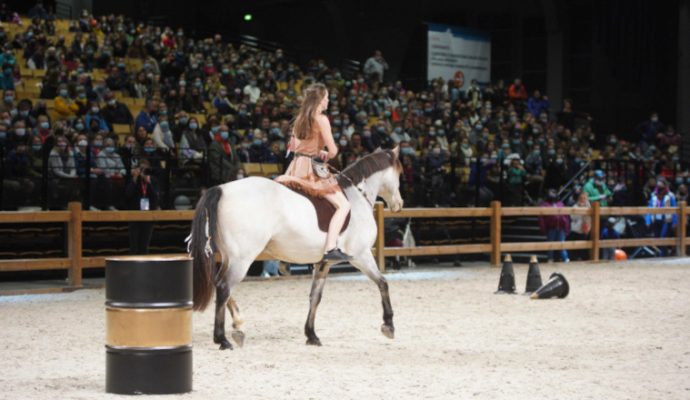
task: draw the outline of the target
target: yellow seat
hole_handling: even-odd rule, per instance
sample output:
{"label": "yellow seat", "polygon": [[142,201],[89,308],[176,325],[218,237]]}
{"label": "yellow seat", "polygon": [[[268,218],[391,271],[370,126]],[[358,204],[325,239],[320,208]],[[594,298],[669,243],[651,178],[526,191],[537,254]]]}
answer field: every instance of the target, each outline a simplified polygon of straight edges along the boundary
{"label": "yellow seat", "polygon": [[42,69],[34,69],[36,70],[32,70],[32,73],[33,77],[38,79],[41,80],[45,77],[46,73],[46,71]]}
{"label": "yellow seat", "polygon": [[130,125],[128,124],[113,124],[113,131],[119,136],[127,136],[132,134],[132,129]]}
{"label": "yellow seat", "polygon": [[273,175],[278,175],[282,173],[281,166],[278,164],[261,164],[263,175],[269,177]]}
{"label": "yellow seat", "polygon": [[199,126],[201,126],[205,124],[206,122],[206,117],[204,114],[198,113],[192,113],[194,114],[189,114],[189,117],[192,118],[192,117],[196,119],[198,123]]}
{"label": "yellow seat", "polygon": [[251,176],[262,176],[262,173],[261,164],[257,163],[244,163],[243,166],[244,172],[245,170],[246,175]]}

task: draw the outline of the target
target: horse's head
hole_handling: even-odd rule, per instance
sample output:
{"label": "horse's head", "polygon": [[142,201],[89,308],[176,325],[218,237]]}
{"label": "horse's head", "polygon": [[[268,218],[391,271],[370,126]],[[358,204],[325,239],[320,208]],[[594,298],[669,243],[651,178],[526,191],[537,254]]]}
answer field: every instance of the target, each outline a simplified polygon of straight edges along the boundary
{"label": "horse's head", "polygon": [[378,195],[384,199],[393,212],[399,212],[403,206],[403,200],[399,191],[400,175],[402,172],[402,165],[399,159],[399,146],[396,146],[394,149],[386,151],[390,157],[393,157],[393,161],[391,166],[382,171],[382,177]]}

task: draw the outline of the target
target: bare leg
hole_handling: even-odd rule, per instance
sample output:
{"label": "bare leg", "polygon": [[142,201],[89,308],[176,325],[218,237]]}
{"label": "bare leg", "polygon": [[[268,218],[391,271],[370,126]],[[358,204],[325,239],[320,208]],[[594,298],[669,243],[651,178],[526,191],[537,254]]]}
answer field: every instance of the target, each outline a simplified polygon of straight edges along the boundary
{"label": "bare leg", "polygon": [[383,310],[383,323],[381,327],[381,330],[384,335],[389,338],[394,338],[393,312],[390,300],[388,285],[386,280],[379,270],[374,258],[370,252],[366,252],[362,255],[357,257],[350,262],[353,265],[361,271],[377,284],[381,294]]}
{"label": "bare leg", "polygon": [[336,247],[336,242],[350,209],[350,203],[341,191],[336,192],[325,196],[328,201],[335,206],[336,210],[330,222],[326,240],[325,250],[324,252],[328,251]]}
{"label": "bare leg", "polygon": [[245,337],[244,333],[240,329],[241,325],[243,324],[243,320],[241,319],[239,309],[233,297],[231,295],[227,304],[228,311],[229,310],[233,320],[233,330],[231,334],[233,339],[239,347],[243,347]]}
{"label": "bare leg", "polygon": [[320,339],[315,335],[314,326],[316,311],[321,299],[326,277],[328,274],[331,264],[325,263],[314,264],[313,281],[310,296],[310,307],[306,323],[305,324],[305,335],[307,336],[307,340],[306,344],[309,345],[321,346]]}

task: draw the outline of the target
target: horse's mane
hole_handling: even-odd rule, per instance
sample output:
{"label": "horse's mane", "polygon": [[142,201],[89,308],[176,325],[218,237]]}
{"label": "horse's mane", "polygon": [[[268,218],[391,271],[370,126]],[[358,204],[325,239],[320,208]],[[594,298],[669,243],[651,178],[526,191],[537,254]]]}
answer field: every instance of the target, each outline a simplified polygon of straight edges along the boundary
{"label": "horse's mane", "polygon": [[400,167],[400,162],[392,150],[383,150],[377,149],[375,152],[365,156],[355,162],[343,170],[340,175],[337,175],[337,180],[339,184],[343,189],[358,184],[375,173],[383,170],[392,166]]}

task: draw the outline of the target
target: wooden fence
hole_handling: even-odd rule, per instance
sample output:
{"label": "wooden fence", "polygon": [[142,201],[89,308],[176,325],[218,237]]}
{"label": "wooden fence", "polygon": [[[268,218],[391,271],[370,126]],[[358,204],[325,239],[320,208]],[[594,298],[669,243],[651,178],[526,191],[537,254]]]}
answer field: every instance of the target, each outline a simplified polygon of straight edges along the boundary
{"label": "wooden fence", "polygon": [[[600,232],[601,217],[612,216],[658,214],[675,214],[679,221],[687,221],[687,207],[684,201],[676,207],[650,209],[646,207],[600,207],[596,201],[592,208],[510,207],[503,208],[499,202],[493,202],[489,208],[413,208],[394,213],[379,203],[375,205],[374,214],[378,228],[378,234],[373,251],[380,269],[385,270],[385,257],[396,256],[421,256],[484,253],[489,253],[492,266],[499,266],[501,253],[526,252],[567,249],[590,249],[592,261],[598,261],[600,248],[651,246],[676,246],[677,255],[685,256],[687,243],[686,223],[678,223],[675,238],[644,238],[600,240],[599,234],[591,235],[591,240],[556,242],[517,242],[502,243],[501,238],[502,218],[518,216],[575,215],[587,215],[592,217],[592,232]],[[0,271],[68,270],[69,286],[75,288],[82,286],[82,268],[104,267],[106,257],[83,257],[82,238],[82,225],[87,222],[177,221],[192,220],[193,211],[88,211],[82,210],[81,203],[70,203],[67,211],[11,212],[0,212],[0,223],[46,223],[63,222],[67,224],[68,257],[62,258],[13,259],[0,260]],[[385,247],[384,222],[385,218],[490,218],[490,242],[484,243],[406,247]],[[258,259],[268,259],[263,253]]]}

